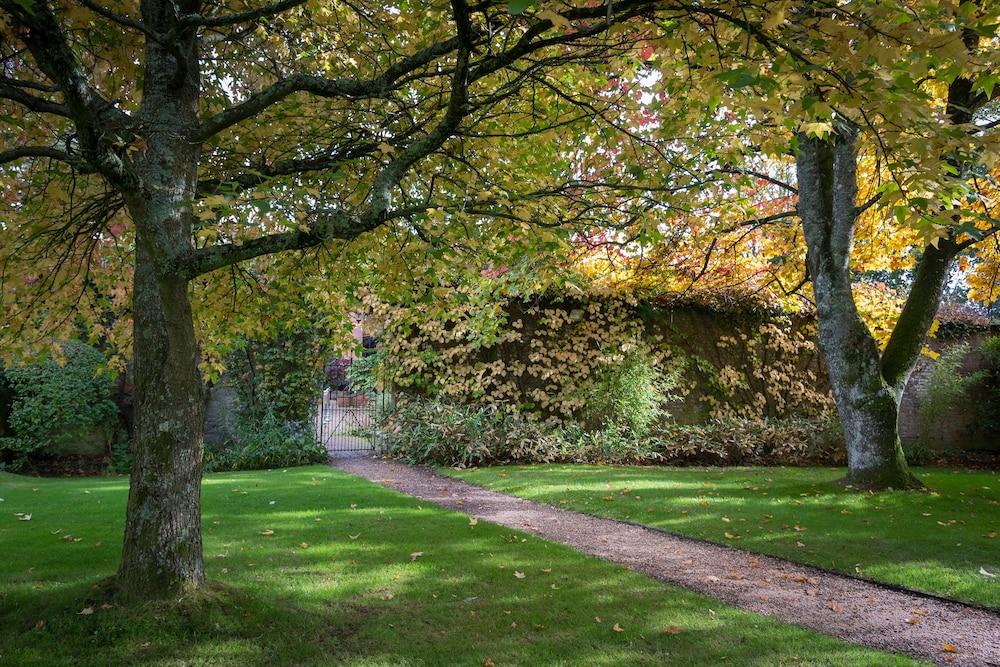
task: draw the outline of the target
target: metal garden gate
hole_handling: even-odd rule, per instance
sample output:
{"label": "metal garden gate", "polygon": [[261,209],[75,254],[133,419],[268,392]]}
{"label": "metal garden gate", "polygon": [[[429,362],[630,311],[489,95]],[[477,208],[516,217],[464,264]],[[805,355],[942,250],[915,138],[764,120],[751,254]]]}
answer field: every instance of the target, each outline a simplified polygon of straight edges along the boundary
{"label": "metal garden gate", "polygon": [[354,359],[337,359],[327,366],[327,387],[317,402],[317,417],[316,432],[318,440],[332,456],[353,452],[374,452],[378,449],[380,412],[387,406],[388,394],[376,391],[363,391],[351,386],[347,371]]}

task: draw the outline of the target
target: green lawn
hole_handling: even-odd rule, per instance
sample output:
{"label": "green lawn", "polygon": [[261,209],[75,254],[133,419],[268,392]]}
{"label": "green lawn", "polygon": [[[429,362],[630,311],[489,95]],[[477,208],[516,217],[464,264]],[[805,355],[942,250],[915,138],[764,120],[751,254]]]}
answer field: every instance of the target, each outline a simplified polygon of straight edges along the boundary
{"label": "green lawn", "polygon": [[[922,492],[859,493],[843,489],[834,483],[845,470],[826,468],[686,468],[573,465],[541,465],[444,472],[497,490],[594,515],[634,521],[676,533],[693,536],[959,599],[1000,609],[1000,473],[926,469],[916,471],[930,490]],[[997,575],[995,579],[980,573],[980,568]]]}
{"label": "green lawn", "polygon": [[[208,574],[218,585],[208,598],[171,607],[150,604],[137,608],[103,607],[95,582],[112,573],[117,561],[127,487],[124,479],[47,480],[0,474],[0,664],[9,665],[348,665],[627,665],[681,664],[686,665],[836,665],[913,664],[902,658],[867,650],[773,620],[734,610],[707,598],[664,586],[649,579],[545,541],[438,509],[323,466],[279,471],[209,475],[203,483],[205,546]],[[31,513],[30,521],[19,520],[14,513]]]}

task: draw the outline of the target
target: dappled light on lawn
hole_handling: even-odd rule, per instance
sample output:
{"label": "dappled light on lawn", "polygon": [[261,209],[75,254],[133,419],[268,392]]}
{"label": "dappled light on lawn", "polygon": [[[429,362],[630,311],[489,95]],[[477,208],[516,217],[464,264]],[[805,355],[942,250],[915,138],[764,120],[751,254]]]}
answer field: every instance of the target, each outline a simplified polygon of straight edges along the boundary
{"label": "dappled light on lawn", "polygon": [[[203,486],[205,554],[209,591],[179,602],[122,606],[94,585],[112,573],[118,557],[127,484],[124,479],[45,480],[0,474],[0,495],[7,518],[0,520],[5,566],[0,578],[4,592],[0,657],[5,664],[88,665],[381,665],[396,664],[593,665],[728,664],[836,665],[910,664],[907,660],[853,646],[673,588],[535,537],[440,509],[324,467],[210,475]],[[32,513],[31,522],[18,521],[13,512]],[[62,540],[66,531],[80,538],[79,543]]]}

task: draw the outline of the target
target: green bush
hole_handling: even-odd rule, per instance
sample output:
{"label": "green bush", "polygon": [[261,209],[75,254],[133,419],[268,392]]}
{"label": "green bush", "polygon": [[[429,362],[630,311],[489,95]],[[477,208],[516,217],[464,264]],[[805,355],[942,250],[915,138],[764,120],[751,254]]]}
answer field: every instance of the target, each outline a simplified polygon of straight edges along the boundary
{"label": "green bush", "polygon": [[377,350],[366,351],[362,356],[353,359],[346,369],[346,381],[352,391],[368,394],[373,394],[382,387],[381,368],[385,357],[384,352]]}
{"label": "green bush", "polygon": [[411,398],[400,402],[383,424],[384,453],[413,463],[450,465],[461,467],[473,467],[510,460],[556,460],[548,457],[554,444],[542,425],[529,421],[519,414],[505,411],[493,405],[455,404],[438,399]]}
{"label": "green bush", "polygon": [[0,440],[0,465],[19,470],[31,456],[52,457],[69,454],[107,454],[116,429],[118,409],[112,399],[112,380],[103,370],[107,358],[97,350],[83,343],[71,342],[63,346],[64,364],[51,360],[38,364],[8,368],[3,371],[13,399],[7,419],[7,432]]}
{"label": "green bush", "polygon": [[327,344],[328,337],[322,331],[306,330],[287,331],[272,340],[248,340],[230,356],[227,364],[237,396],[241,417],[250,424],[262,421],[269,412],[288,422],[311,423],[316,401],[322,392],[324,376],[323,362],[333,355]]}
{"label": "green bush", "polygon": [[116,474],[130,474],[133,461],[132,448],[130,440],[125,439],[123,440],[118,440],[112,444],[110,460],[108,467],[108,472]]}
{"label": "green bush", "polygon": [[989,337],[982,345],[981,352],[986,356],[987,366],[985,373],[985,399],[977,402],[977,423],[980,434],[993,440],[1000,439],[1000,336]]}
{"label": "green bush", "polygon": [[672,465],[841,465],[845,462],[846,450],[838,422],[831,414],[815,417],[795,417],[782,419],[724,418],[697,425],[668,424],[656,430],[653,436],[656,461]]}
{"label": "green bush", "polygon": [[921,437],[925,446],[940,439],[940,426],[948,415],[959,409],[967,397],[968,388],[986,378],[986,372],[962,373],[962,363],[971,348],[966,342],[946,348],[936,360],[928,376],[924,393],[916,404]]}
{"label": "green bush", "polygon": [[592,386],[586,399],[586,423],[592,427],[600,428],[614,424],[617,432],[623,429],[636,434],[644,434],[660,419],[665,416],[664,403],[672,397],[670,392],[677,386],[678,374],[664,374],[646,354],[634,350],[624,355],[620,362],[606,365],[600,372],[598,381]]}
{"label": "green bush", "polygon": [[284,422],[274,413],[269,412],[255,422],[241,421],[237,423],[235,439],[222,445],[207,448],[204,457],[205,472],[239,470],[248,470],[289,467],[328,462],[328,454],[325,448],[315,440],[312,430],[295,423]]}
{"label": "green bush", "polygon": [[410,398],[401,402],[384,423],[382,429],[386,455],[416,463],[469,467],[512,463],[599,462],[623,464],[718,465],[831,465],[843,463],[844,445],[835,421],[829,417],[793,418],[781,420],[735,419],[718,420],[699,425],[661,424],[642,436],[611,420],[600,429],[587,429],[578,425],[562,428],[488,405],[452,404],[441,399]]}

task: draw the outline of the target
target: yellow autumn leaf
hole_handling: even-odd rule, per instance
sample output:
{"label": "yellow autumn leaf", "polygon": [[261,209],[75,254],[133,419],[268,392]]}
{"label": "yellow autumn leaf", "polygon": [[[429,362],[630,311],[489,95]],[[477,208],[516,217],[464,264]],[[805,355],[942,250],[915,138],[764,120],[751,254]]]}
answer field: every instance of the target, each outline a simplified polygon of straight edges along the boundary
{"label": "yellow autumn leaf", "polygon": [[805,133],[807,137],[812,137],[824,139],[833,133],[833,125],[829,122],[809,122],[803,124],[801,130]]}

